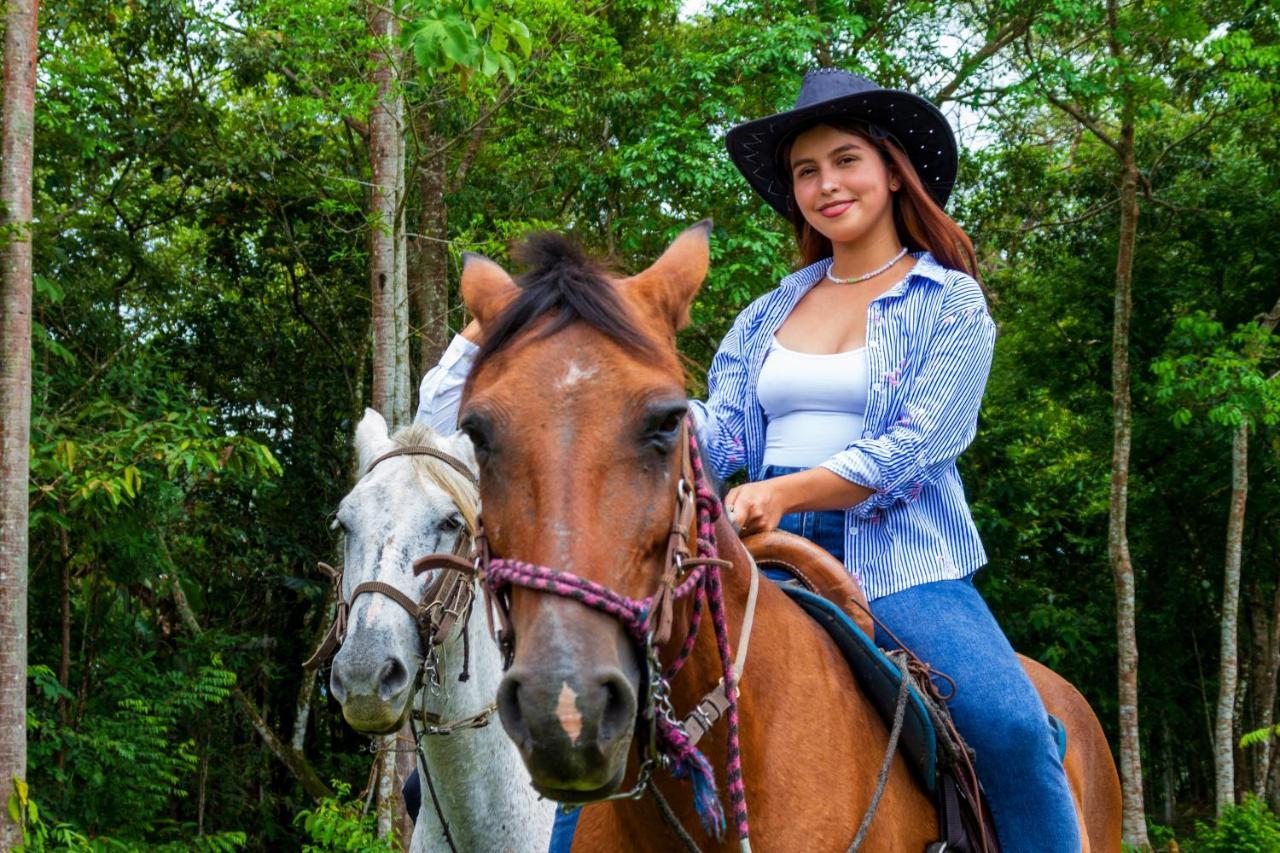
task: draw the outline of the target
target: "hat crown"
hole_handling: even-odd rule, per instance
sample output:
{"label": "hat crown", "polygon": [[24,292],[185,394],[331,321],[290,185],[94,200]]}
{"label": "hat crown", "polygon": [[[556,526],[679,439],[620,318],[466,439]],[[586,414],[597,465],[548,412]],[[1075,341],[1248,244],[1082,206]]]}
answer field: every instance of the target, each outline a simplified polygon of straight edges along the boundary
{"label": "hat crown", "polygon": [[865,78],[839,68],[820,68],[808,72],[805,76],[793,109],[800,109],[837,98],[881,88],[877,84]]}

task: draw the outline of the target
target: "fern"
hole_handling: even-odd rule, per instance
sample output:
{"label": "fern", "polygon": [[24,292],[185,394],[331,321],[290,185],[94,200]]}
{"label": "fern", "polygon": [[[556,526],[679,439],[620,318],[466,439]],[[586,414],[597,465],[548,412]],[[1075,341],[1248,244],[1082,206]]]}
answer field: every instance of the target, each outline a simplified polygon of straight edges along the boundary
{"label": "fern", "polygon": [[1280,736],[1280,724],[1273,727],[1266,727],[1249,732],[1243,735],[1240,739],[1239,745],[1241,749],[1264,742],[1274,736]]}
{"label": "fern", "polygon": [[350,786],[338,780],[332,780],[336,795],[320,801],[315,808],[299,812],[295,817],[294,824],[301,824],[312,843],[303,846],[304,853],[336,853],[340,851],[359,851],[363,853],[395,853],[399,848],[393,838],[384,839],[377,836],[375,816],[364,812],[360,800],[349,801]]}

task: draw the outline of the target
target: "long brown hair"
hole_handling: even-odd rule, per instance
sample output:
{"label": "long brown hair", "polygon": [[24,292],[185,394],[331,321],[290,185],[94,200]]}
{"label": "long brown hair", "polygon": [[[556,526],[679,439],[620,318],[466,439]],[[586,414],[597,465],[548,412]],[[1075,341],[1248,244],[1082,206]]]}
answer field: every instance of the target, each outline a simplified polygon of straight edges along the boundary
{"label": "long brown hair", "polygon": [[[801,132],[821,124],[856,135],[876,149],[892,172],[900,177],[901,185],[899,191],[892,193],[893,217],[898,237],[909,251],[928,251],[943,266],[963,271],[978,279],[978,265],[971,239],[961,227],[943,211],[926,189],[906,154],[891,137],[877,138],[863,123],[837,118],[820,120],[797,132],[779,150],[779,174],[790,184],[790,158],[792,145]],[[793,188],[789,188],[789,217],[794,228],[802,265],[808,265],[833,255],[832,242],[810,225],[795,202]]]}

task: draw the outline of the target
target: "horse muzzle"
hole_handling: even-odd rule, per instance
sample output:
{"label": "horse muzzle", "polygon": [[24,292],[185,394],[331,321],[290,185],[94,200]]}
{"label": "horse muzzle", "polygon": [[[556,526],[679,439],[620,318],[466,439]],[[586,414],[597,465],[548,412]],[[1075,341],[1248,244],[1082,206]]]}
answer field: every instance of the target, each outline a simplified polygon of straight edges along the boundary
{"label": "horse muzzle", "polygon": [[402,727],[410,711],[413,692],[413,677],[408,664],[394,654],[373,665],[367,657],[355,655],[346,656],[341,651],[334,661],[330,679],[330,691],[341,705],[344,718],[357,731],[367,734],[388,734]]}
{"label": "horse muzzle", "polygon": [[506,733],[516,745],[530,773],[535,788],[545,796],[564,802],[586,801],[611,792],[621,783],[634,728],[637,708],[636,690],[631,680],[618,667],[602,666],[590,669],[538,671],[515,664],[500,683],[497,704]]}

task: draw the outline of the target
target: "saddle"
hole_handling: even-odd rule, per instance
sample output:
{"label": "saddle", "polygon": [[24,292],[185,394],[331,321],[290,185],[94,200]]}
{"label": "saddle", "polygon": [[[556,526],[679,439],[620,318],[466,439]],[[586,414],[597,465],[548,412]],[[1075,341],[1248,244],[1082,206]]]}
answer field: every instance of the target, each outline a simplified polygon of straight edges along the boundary
{"label": "saddle", "polygon": [[[743,542],[765,574],[775,580],[789,597],[828,632],[840,649],[861,688],[889,726],[895,717],[903,672],[874,641],[874,622],[864,594],[844,566],[824,549],[809,540],[780,530],[744,537]],[[928,668],[912,664],[899,746],[915,777],[937,803],[940,840],[927,848],[927,853],[995,851],[994,832],[981,800],[969,750],[951,722],[946,702],[932,682]],[[1066,752],[1065,728],[1055,718],[1060,754]]]}

